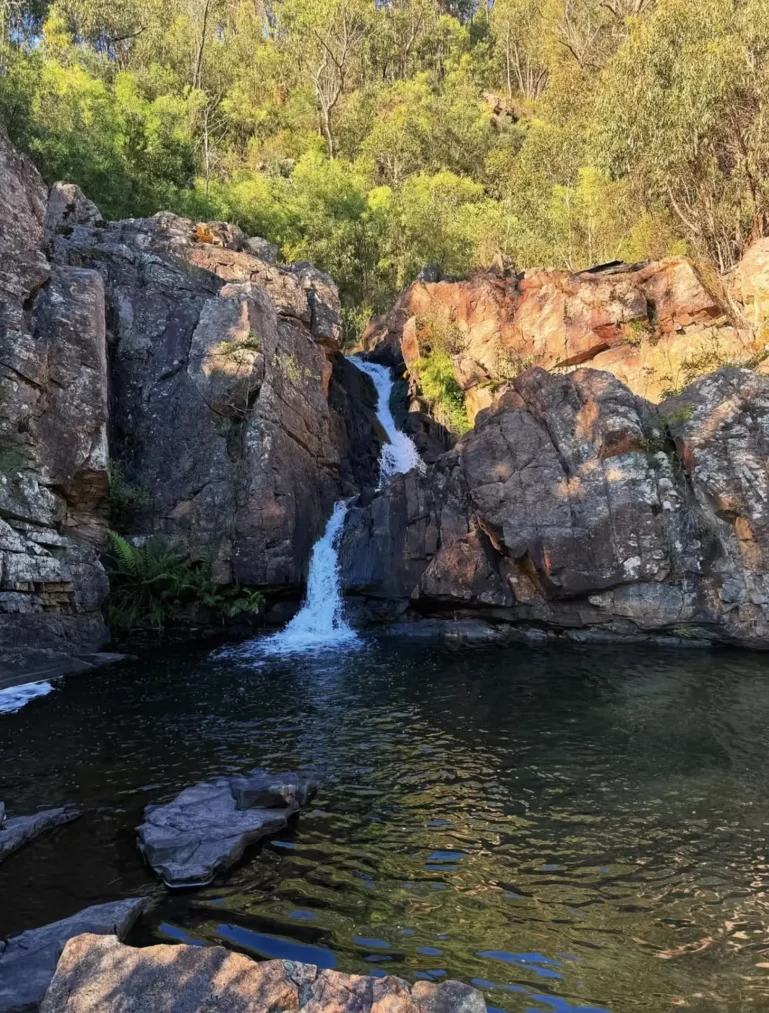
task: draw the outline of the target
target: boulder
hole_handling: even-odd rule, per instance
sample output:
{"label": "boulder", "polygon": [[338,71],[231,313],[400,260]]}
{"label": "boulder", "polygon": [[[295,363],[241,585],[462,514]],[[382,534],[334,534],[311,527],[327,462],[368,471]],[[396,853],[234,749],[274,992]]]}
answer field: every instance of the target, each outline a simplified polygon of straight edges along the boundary
{"label": "boulder", "polygon": [[77,808],[70,806],[51,809],[27,816],[4,819],[5,809],[0,802],[0,852],[0,862],[24,845],[46,831],[70,822],[77,818],[81,814]]}
{"label": "boulder", "polygon": [[130,899],[89,907],[71,917],[40,928],[27,931],[0,944],[0,1013],[27,1013],[38,1008],[54,976],[59,958],[71,939],[78,937],[96,941],[108,936],[119,946],[118,939],[123,939],[139,917],[145,905],[144,899]]}
{"label": "boulder", "polygon": [[277,265],[278,260],[278,247],[265,239],[260,237],[251,237],[246,243],[248,251],[258,258],[269,264]]}
{"label": "boulder", "polygon": [[80,187],[75,184],[60,181],[53,184],[49,193],[45,221],[45,228],[51,234],[66,230],[75,225],[100,226],[104,224],[103,216],[95,203],[86,197]]}
{"label": "boulder", "polygon": [[117,1013],[129,1008],[142,1013],[175,1013],[180,1010],[205,1010],[209,1013],[282,1013],[286,1011],[317,1013],[324,1010],[339,1013],[456,1013],[486,1013],[482,994],[470,986],[452,980],[438,984],[420,981],[412,985],[399,978],[350,975],[292,961],[273,960],[258,963],[241,954],[229,952],[222,947],[197,947],[185,945],[160,945],[134,949],[110,937],[84,935],[68,942],[41,1007],[41,1013]]}
{"label": "boulder", "polygon": [[253,771],[248,777],[230,779],[221,778],[186,789],[166,805],[150,805],[145,810],[145,821],[138,829],[138,846],[147,861],[169,888],[199,886],[210,882],[217,873],[228,868],[240,859],[248,846],[286,826],[290,818],[316,790],[316,783],[310,778],[291,773],[274,776],[262,771]]}

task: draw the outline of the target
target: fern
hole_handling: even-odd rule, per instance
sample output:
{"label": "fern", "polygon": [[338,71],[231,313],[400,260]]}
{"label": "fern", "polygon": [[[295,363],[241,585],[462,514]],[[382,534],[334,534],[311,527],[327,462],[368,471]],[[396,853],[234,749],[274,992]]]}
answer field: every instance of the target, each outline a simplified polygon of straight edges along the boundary
{"label": "fern", "polygon": [[223,588],[212,581],[210,560],[206,558],[194,560],[163,537],[154,536],[134,545],[118,533],[109,531],[112,550],[109,569],[111,589],[108,611],[108,622],[114,630],[159,629],[190,622],[200,610],[219,620],[258,613],[264,597],[256,589]]}

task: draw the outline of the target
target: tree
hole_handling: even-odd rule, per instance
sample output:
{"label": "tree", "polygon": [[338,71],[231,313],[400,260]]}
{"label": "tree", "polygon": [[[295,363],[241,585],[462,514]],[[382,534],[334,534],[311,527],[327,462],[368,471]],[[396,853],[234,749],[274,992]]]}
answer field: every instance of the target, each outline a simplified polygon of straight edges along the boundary
{"label": "tree", "polygon": [[769,3],[765,0],[706,0],[694,7],[685,0],[662,0],[646,19],[634,19],[628,40],[621,46],[605,75],[595,114],[594,145],[596,156],[611,174],[633,177],[646,200],[668,208],[696,248],[713,258],[722,271],[734,263],[751,239],[767,234],[769,223],[769,85],[766,69],[769,52]]}
{"label": "tree", "polygon": [[311,4],[303,0],[284,0],[278,15],[278,21],[292,51],[301,66],[305,68],[315,91],[322,131],[327,143],[330,158],[335,158],[334,114],[347,82],[351,64],[358,53],[368,31],[368,11],[361,0],[314,0]]}
{"label": "tree", "polygon": [[541,96],[547,84],[548,76],[547,43],[548,5],[540,0],[496,0],[492,13],[492,27],[495,48],[502,58],[507,93],[509,98],[516,92],[526,99],[535,100]]}

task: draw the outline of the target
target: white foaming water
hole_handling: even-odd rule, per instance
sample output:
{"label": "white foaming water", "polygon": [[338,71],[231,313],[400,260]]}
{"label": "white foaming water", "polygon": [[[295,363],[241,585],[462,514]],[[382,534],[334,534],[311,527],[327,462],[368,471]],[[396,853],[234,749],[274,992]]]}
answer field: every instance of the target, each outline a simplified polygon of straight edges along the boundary
{"label": "white foaming water", "polygon": [[[338,548],[348,507],[344,501],[339,501],[335,506],[324,533],[314,547],[310,562],[306,600],[301,609],[285,628],[272,636],[254,641],[235,649],[217,652],[220,657],[264,656],[287,654],[360,643],[357,633],[345,622],[339,578]],[[384,445],[381,452],[379,484],[382,489],[394,476],[416,469],[423,472],[425,467],[412,440],[397,429],[390,408],[390,401],[393,385],[391,373],[385,367],[351,357],[349,361],[371,378],[377,393],[377,416],[390,442]]]}
{"label": "white foaming water", "polygon": [[0,690],[0,714],[17,712],[33,699],[46,695],[52,691],[53,687],[49,682],[35,682]]}
{"label": "white foaming water", "polygon": [[343,614],[343,600],[339,584],[338,561],[338,547],[348,507],[345,501],[339,501],[335,506],[324,533],[320,540],[315,544],[310,561],[306,600],[299,613],[278,633],[259,643],[260,652],[270,654],[282,654],[353,643],[358,639],[354,630],[345,622]]}
{"label": "white foaming water", "polygon": [[377,408],[377,416],[390,442],[383,445],[380,460],[380,488],[385,487],[396,474],[404,474],[414,469],[424,472],[425,466],[411,438],[397,429],[390,408],[390,402],[393,386],[392,371],[381,365],[361,360],[353,356],[349,360],[361,371],[370,377],[375,387],[378,399]]}

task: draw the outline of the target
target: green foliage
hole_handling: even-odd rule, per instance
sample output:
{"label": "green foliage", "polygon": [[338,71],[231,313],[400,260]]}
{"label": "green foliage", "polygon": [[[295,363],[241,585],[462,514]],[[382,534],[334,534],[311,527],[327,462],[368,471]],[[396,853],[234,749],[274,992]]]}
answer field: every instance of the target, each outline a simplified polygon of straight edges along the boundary
{"label": "green foliage", "polygon": [[693,406],[687,403],[682,405],[675,411],[668,414],[661,413],[660,418],[663,424],[667,427],[678,425],[690,420],[693,415]]}
{"label": "green foliage", "polygon": [[347,339],[364,327],[363,311],[381,312],[425,264],[437,261],[447,275],[463,275],[504,255],[520,269],[539,265],[577,269],[615,258],[637,260],[691,250],[720,269],[731,266],[752,237],[769,233],[769,0],[501,0],[485,5],[463,0],[283,0],[278,4],[236,0],[39,0],[0,5],[0,117],[14,142],[32,154],[48,181],[64,177],[80,184],[108,217],[144,216],[165,208],[200,220],[227,219],[278,244],[283,259],[312,259],[340,285]]}
{"label": "green foliage", "polygon": [[414,368],[419,378],[419,384],[422,392],[429,404],[433,415],[440,423],[453,432],[461,435],[470,429],[464,395],[456,380],[450,355],[442,347],[437,347],[418,360]]}
{"label": "green foliage", "polygon": [[109,511],[111,523],[117,526],[123,526],[132,521],[136,514],[148,508],[152,502],[151,494],[144,487],[126,480],[122,468],[118,462],[112,461],[109,466],[109,491],[106,500]]}
{"label": "green foliage", "polygon": [[220,621],[258,612],[263,602],[261,594],[255,589],[223,588],[212,582],[210,560],[191,560],[187,554],[162,537],[153,536],[136,545],[111,530],[111,557],[108,569],[111,590],[108,608],[108,621],[111,628],[120,631],[147,629],[161,630],[169,627],[188,624],[201,616],[212,616]]}
{"label": "green foliage", "polygon": [[253,357],[248,353],[261,350],[262,345],[259,336],[250,331],[244,341],[232,340],[225,340],[218,345],[217,352],[238,367],[251,366]]}

